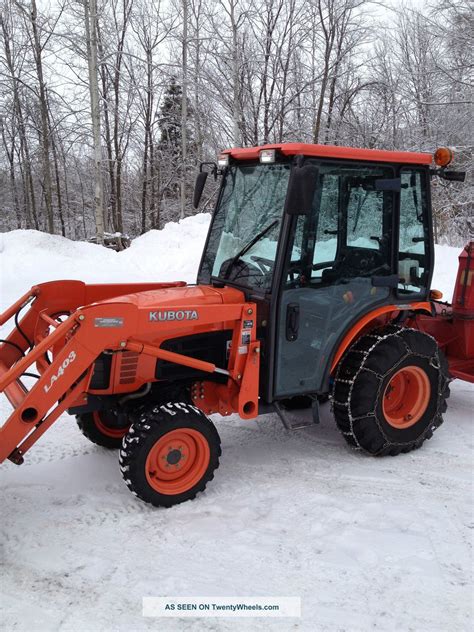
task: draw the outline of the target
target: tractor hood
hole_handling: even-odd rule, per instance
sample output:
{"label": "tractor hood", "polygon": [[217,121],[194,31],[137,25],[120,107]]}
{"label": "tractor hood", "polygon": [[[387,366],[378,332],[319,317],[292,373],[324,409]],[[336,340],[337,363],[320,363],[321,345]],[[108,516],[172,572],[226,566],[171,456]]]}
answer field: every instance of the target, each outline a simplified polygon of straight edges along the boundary
{"label": "tractor hood", "polygon": [[217,288],[207,285],[189,285],[176,283],[172,285],[162,284],[158,287],[142,289],[114,296],[83,308],[84,314],[89,321],[88,310],[96,312],[100,308],[102,316],[94,319],[94,330],[103,333],[110,328],[118,329],[124,338],[145,341],[152,341],[156,344],[172,337],[206,332],[225,328],[228,321],[239,319],[242,314],[242,309],[246,303],[244,294],[239,290],[229,287]]}
{"label": "tractor hood", "polygon": [[189,306],[198,306],[242,303],[246,301],[244,295],[241,291],[229,287],[221,288],[217,288],[207,285],[185,285],[183,286],[162,287],[146,291],[141,291],[115,297],[103,302],[110,303],[131,303],[141,310],[152,310],[158,308],[185,308]]}

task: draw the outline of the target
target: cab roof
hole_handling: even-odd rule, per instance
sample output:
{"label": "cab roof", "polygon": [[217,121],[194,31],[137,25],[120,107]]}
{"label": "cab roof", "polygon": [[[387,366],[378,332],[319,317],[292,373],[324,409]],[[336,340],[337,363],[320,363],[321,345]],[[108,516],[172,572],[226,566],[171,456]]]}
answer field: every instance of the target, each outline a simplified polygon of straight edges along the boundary
{"label": "cab roof", "polygon": [[288,143],[284,144],[270,144],[256,147],[246,148],[234,148],[223,151],[224,154],[229,154],[234,160],[258,160],[260,151],[264,149],[274,149],[281,154],[285,156],[301,155],[322,158],[377,162],[428,165],[432,163],[432,155],[428,153],[424,153],[393,151],[374,149],[355,148],[339,146],[298,143]]}

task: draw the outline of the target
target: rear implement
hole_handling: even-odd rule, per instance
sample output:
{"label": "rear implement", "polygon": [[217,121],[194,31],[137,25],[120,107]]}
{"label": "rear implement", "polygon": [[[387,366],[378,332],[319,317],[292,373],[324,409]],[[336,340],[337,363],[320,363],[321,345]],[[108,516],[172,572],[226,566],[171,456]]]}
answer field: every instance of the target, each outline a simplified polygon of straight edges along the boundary
{"label": "rear implement", "polygon": [[439,300],[433,301],[433,316],[417,315],[414,319],[412,325],[434,337],[448,358],[450,372],[453,377],[469,382],[474,383],[474,241],[470,241],[461,252],[459,258],[459,264],[455,287],[451,304]]}

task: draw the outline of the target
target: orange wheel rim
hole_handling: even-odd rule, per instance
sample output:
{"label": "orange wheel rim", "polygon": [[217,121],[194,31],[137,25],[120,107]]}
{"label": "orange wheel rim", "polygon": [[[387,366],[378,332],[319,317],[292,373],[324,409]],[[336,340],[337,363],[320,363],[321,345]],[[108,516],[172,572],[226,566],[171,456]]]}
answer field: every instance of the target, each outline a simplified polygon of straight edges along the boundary
{"label": "orange wheel rim", "polygon": [[386,420],[392,427],[399,429],[404,429],[412,426],[420,419],[425,412],[429,403],[431,394],[431,386],[428,376],[424,370],[417,366],[407,366],[397,371],[392,377],[385,389],[383,397],[383,413]]}
{"label": "orange wheel rim", "polygon": [[159,493],[169,495],[174,495],[186,492],[197,484],[204,475],[209,465],[210,459],[210,450],[208,442],[199,431],[189,428],[184,428],[168,432],[155,443],[148,454],[145,465],[146,478],[150,486]]}
{"label": "orange wheel rim", "polygon": [[121,428],[117,428],[106,425],[101,419],[99,412],[95,411],[93,413],[93,419],[96,426],[101,433],[106,436],[112,438],[116,438],[118,439],[123,438],[128,431],[129,430],[129,426]]}

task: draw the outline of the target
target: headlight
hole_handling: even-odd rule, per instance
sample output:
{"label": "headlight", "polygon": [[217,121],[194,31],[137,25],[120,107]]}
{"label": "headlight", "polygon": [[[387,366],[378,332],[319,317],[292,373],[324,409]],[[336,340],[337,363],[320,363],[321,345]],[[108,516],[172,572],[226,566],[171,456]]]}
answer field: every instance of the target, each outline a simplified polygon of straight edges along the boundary
{"label": "headlight", "polygon": [[259,155],[260,161],[260,163],[269,164],[274,163],[276,154],[275,149],[265,149],[260,151]]}
{"label": "headlight", "polygon": [[217,162],[218,166],[222,169],[228,167],[229,163],[229,154],[225,154],[223,153],[218,156]]}

